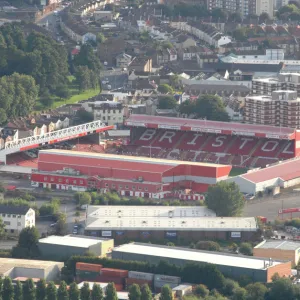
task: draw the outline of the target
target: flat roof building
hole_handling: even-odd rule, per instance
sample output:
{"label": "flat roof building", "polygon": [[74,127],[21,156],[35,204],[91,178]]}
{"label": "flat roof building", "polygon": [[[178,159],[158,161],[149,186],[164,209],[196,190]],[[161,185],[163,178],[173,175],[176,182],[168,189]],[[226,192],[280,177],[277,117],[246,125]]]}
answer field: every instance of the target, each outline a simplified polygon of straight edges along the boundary
{"label": "flat roof building", "polygon": [[38,243],[38,247],[40,251],[42,257],[53,258],[65,258],[69,257],[73,255],[84,255],[87,253],[91,253],[96,256],[100,256],[105,257],[111,250],[114,246],[114,240],[112,239],[82,236],[78,235],[74,235],[58,236],[53,235],[45,238],[40,239]]}
{"label": "flat roof building", "polygon": [[253,281],[270,282],[273,275],[277,273],[281,276],[290,276],[291,272],[291,261],[285,261],[252,257],[213,252],[195,250],[184,248],[163,246],[150,244],[131,243],[122,245],[113,249],[112,254],[113,259],[148,262],[153,264],[157,264],[162,260],[178,266],[182,266],[188,263],[197,263],[201,264],[208,263],[213,264],[226,276],[236,278],[242,275],[248,275]]}
{"label": "flat roof building", "polygon": [[7,276],[13,279],[17,277],[35,278],[44,279],[47,281],[52,281],[58,279],[60,275],[60,271],[64,264],[63,262],[50,261],[34,260],[21,259],[9,258],[0,258],[0,277],[4,277]]}
{"label": "flat roof building", "polygon": [[281,240],[266,240],[254,247],[253,251],[253,255],[257,257],[271,258],[283,260],[290,260],[292,264],[293,267],[297,265],[299,261],[300,255],[300,242]]}
{"label": "flat roof building", "polygon": [[264,192],[268,190],[272,191],[278,188],[286,188],[291,187],[300,183],[300,159],[293,159],[285,161],[272,165],[263,169],[251,171],[247,173],[227,179],[228,182],[235,182],[243,193],[248,193],[254,195],[259,192]]}
{"label": "flat roof building", "polygon": [[251,239],[256,235],[258,227],[255,218],[244,218],[216,217],[214,212],[204,207],[192,207],[146,206],[89,206],[87,210],[87,215],[85,233],[92,236],[112,237],[119,243],[128,238],[134,238],[149,241],[153,239],[167,239],[176,240],[181,238],[191,241],[197,241],[202,238],[213,238],[241,240]]}

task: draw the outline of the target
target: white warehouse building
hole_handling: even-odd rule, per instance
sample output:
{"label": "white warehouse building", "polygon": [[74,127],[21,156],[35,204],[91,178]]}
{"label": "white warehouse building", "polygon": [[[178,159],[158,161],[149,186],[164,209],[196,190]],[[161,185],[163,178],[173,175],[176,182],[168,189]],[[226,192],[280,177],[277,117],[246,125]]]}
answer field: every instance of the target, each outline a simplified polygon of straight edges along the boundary
{"label": "white warehouse building", "polygon": [[226,179],[227,182],[235,182],[239,187],[241,192],[255,195],[256,193],[261,192],[269,191],[274,193],[274,194],[279,192],[281,188],[286,188],[294,186],[300,184],[300,159],[290,159],[292,160],[284,161],[279,163],[265,168],[252,171],[248,172],[248,173]]}

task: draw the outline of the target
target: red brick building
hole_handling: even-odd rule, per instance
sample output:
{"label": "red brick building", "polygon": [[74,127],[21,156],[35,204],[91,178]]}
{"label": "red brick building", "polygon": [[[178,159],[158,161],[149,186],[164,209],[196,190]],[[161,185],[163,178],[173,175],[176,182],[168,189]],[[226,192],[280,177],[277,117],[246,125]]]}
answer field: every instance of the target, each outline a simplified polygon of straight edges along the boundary
{"label": "red brick building", "polygon": [[173,192],[177,194],[185,195],[189,194],[194,200],[196,195],[206,191],[209,185],[215,184],[219,181],[227,178],[232,166],[205,163],[191,162],[128,156],[79,152],[63,150],[44,150],[39,152],[38,169],[33,171],[31,178],[32,182],[32,186],[47,187],[54,189],[84,191],[90,189],[95,189],[104,192],[111,190],[117,190],[121,195],[156,198],[162,198]]}

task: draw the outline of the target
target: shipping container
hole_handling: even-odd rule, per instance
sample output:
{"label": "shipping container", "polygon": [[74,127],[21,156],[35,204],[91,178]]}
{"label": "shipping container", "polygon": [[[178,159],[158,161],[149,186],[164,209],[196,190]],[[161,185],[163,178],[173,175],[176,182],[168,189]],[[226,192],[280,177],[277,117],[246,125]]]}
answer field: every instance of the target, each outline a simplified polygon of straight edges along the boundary
{"label": "shipping container", "polygon": [[124,278],[116,277],[111,277],[100,275],[94,278],[94,280],[98,282],[114,282],[116,284],[120,284],[124,285]]}
{"label": "shipping container", "polygon": [[102,268],[101,271],[101,275],[105,276],[114,277],[127,278],[128,276],[128,271],[126,270],[116,269],[106,268]]}
{"label": "shipping container", "polygon": [[78,270],[76,270],[76,276],[87,279],[89,278],[93,278],[99,276],[99,272],[93,272]]}
{"label": "shipping container", "polygon": [[178,285],[181,281],[181,278],[179,277],[163,275],[155,275],[154,278],[154,282],[164,282],[166,284],[170,283],[174,283]]}
{"label": "shipping container", "polygon": [[128,278],[133,278],[141,280],[153,281],[154,278],[154,274],[150,273],[139,272],[133,271],[129,271],[128,274]]}
{"label": "shipping container", "polygon": [[138,279],[132,278],[128,278],[126,279],[125,280],[125,284],[127,289],[133,284],[139,284],[137,285],[141,286],[145,284],[147,284],[151,290],[153,286],[153,281],[150,280],[150,281]]}
{"label": "shipping container", "polygon": [[77,262],[76,265],[76,270],[89,271],[93,272],[97,272],[100,273],[101,268],[102,270],[102,265],[96,264],[91,264],[87,263]]}

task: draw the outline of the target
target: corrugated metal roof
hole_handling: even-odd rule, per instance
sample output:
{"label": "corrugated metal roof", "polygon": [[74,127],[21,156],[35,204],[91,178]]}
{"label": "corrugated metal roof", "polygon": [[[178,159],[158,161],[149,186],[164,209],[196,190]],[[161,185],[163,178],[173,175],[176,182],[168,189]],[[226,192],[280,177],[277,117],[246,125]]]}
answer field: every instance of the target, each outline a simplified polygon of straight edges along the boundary
{"label": "corrugated metal roof", "polygon": [[276,165],[267,167],[267,168],[247,173],[248,174],[241,175],[241,177],[254,183],[258,183],[273,179],[280,178],[285,181],[300,177],[300,159],[292,159],[294,160],[284,161]]}
{"label": "corrugated metal roof", "polygon": [[289,250],[296,250],[300,248],[300,242],[289,241],[275,240],[267,240],[269,241],[265,241],[257,245],[255,248],[264,249],[272,249]]}
{"label": "corrugated metal roof", "polygon": [[[187,248],[171,247],[156,245],[143,244],[135,243],[131,243],[122,245],[113,249],[112,256],[114,259],[114,252],[128,253],[135,254],[147,255],[157,257],[161,259],[167,258],[184,260],[194,262],[202,262],[226,266],[238,267],[242,268],[262,270],[266,269],[264,262],[267,260],[265,259],[252,257],[248,257],[237,255],[232,255],[224,253],[209,252],[197,250],[192,250]],[[273,266],[277,265],[287,261],[273,260]]]}

